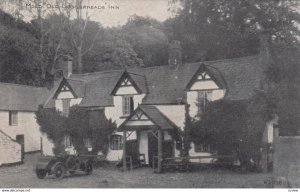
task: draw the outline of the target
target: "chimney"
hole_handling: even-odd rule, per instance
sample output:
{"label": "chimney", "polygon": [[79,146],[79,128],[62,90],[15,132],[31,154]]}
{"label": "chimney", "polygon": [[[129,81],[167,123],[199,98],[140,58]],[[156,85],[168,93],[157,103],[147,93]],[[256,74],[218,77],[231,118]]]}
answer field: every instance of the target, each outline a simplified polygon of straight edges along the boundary
{"label": "chimney", "polygon": [[168,62],[170,67],[174,69],[177,69],[182,63],[182,48],[180,44],[180,41],[176,40],[172,40],[169,46],[169,58]]}
{"label": "chimney", "polygon": [[63,58],[62,65],[61,67],[63,72],[63,76],[65,77],[69,77],[72,73],[73,67],[73,62],[72,64],[73,59],[69,54],[68,55],[64,55]]}

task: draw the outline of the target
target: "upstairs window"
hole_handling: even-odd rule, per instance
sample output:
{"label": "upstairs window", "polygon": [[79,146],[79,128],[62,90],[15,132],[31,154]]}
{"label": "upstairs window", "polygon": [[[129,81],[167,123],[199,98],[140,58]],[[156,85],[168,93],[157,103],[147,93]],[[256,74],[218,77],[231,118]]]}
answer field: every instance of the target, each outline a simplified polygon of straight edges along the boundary
{"label": "upstairs window", "polygon": [[62,114],[67,117],[69,115],[70,105],[70,99],[63,99],[62,102],[63,107],[62,110]]}
{"label": "upstairs window", "polygon": [[123,96],[122,107],[123,112],[123,116],[128,116],[132,113],[134,109],[134,105],[133,98],[132,96]]}
{"label": "upstairs window", "polygon": [[14,126],[18,125],[18,112],[16,111],[9,111],[9,124],[10,126]]}
{"label": "upstairs window", "polygon": [[212,91],[198,91],[198,111],[204,112],[206,107],[208,103],[212,101]]}
{"label": "upstairs window", "polygon": [[111,135],[110,140],[110,148],[113,150],[121,150],[123,146],[122,136],[120,135]]}

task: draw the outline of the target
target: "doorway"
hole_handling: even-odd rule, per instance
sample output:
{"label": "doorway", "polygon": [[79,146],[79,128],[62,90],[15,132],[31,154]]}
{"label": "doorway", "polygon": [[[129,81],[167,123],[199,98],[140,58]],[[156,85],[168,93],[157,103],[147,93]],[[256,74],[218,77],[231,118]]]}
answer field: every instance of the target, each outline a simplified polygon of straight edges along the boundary
{"label": "doorway", "polygon": [[16,142],[20,144],[21,146],[21,161],[23,162],[24,161],[25,149],[24,144],[25,146],[25,140],[24,135],[16,135]]}

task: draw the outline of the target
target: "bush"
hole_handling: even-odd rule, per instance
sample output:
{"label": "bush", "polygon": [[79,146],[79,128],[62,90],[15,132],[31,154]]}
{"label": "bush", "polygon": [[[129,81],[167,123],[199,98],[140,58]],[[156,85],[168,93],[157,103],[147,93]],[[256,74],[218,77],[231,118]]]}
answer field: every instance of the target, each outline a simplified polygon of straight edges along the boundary
{"label": "bush", "polygon": [[40,126],[40,128],[41,132],[46,134],[49,139],[53,141],[54,145],[53,153],[56,155],[65,153],[63,142],[65,134],[67,133],[67,118],[63,116],[61,116],[60,112],[54,109],[46,109],[41,106],[39,106],[38,110],[36,113],[36,118],[37,122]]}

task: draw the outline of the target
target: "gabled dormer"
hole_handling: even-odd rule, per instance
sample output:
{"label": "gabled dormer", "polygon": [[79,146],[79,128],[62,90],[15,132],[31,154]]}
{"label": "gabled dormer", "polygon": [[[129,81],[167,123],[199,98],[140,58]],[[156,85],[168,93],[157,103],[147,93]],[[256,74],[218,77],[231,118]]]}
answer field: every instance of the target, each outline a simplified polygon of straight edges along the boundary
{"label": "gabled dormer", "polygon": [[192,78],[191,80],[188,84],[186,88],[187,91],[209,90],[221,89],[225,89],[226,85],[225,81],[222,76],[220,72],[215,69],[210,67],[203,64],[201,64],[199,68]]}
{"label": "gabled dormer", "polygon": [[69,83],[64,77],[61,82],[60,83],[60,84],[56,90],[55,95],[54,93],[53,99],[70,99],[77,98],[77,96],[75,92]]}
{"label": "gabled dormer", "polygon": [[145,77],[142,75],[131,73],[127,71],[124,71],[124,72],[118,81],[111,93],[111,95],[117,96],[128,95],[138,95],[147,92],[146,81]]}

